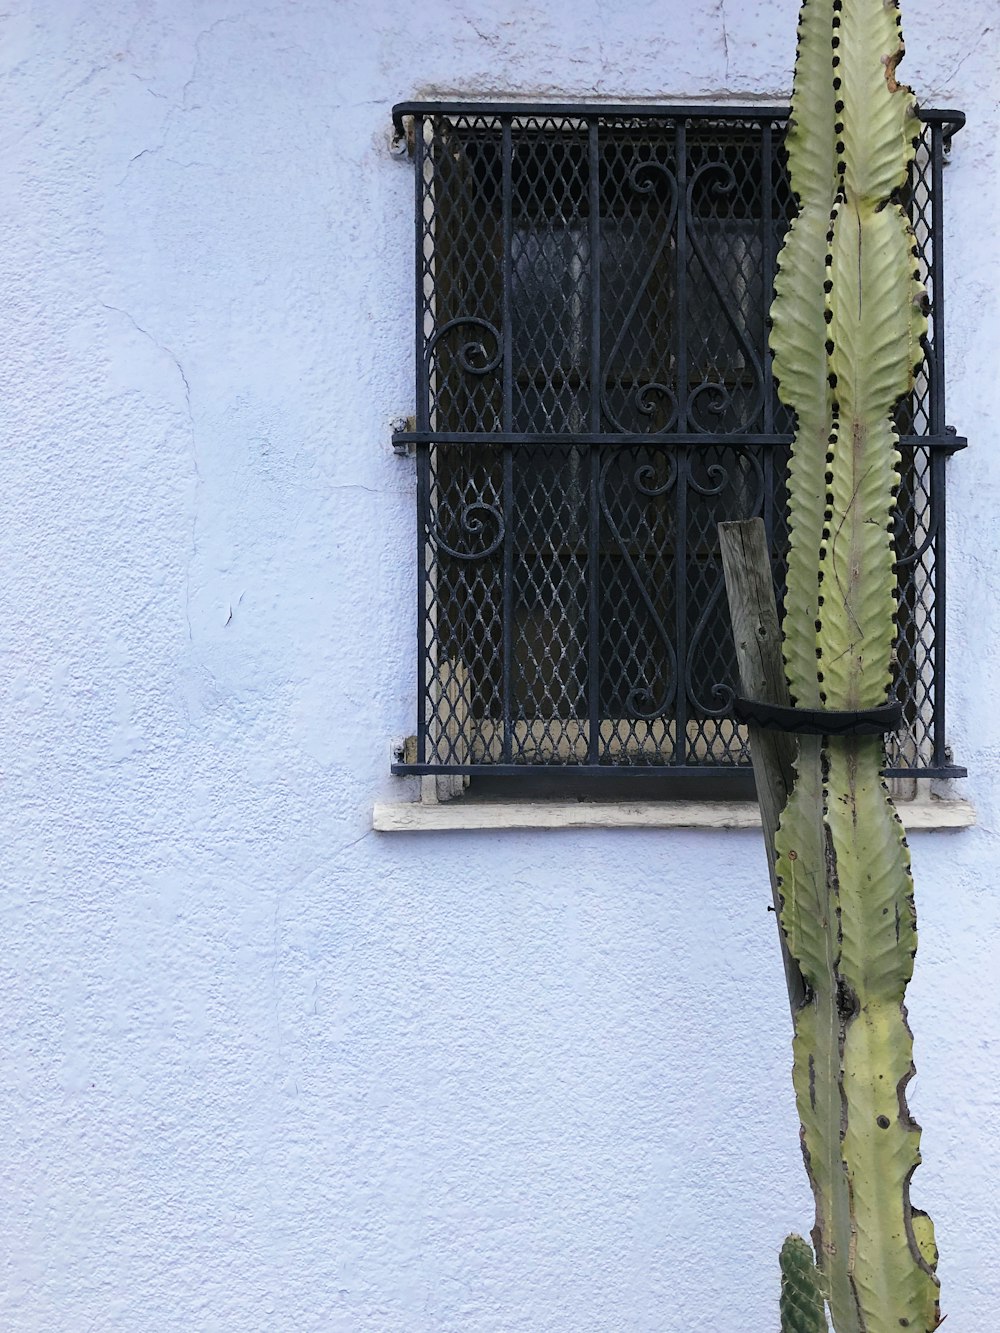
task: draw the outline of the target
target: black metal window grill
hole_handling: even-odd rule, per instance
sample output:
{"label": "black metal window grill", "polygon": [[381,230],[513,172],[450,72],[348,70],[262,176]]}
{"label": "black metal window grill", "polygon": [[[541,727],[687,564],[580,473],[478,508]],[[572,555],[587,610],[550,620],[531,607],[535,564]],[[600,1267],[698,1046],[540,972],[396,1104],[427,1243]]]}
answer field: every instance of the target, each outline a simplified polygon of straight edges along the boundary
{"label": "black metal window grill", "polygon": [[[416,174],[416,409],[413,429],[396,433],[396,444],[415,449],[417,469],[417,725],[397,772],[509,774],[531,769],[700,775],[748,766],[747,734],[732,716],[735,671],[716,530],[719,521],[761,514],[766,524],[780,593],[785,539],[785,475],[793,422],[774,394],[766,330],[776,256],[793,212],[782,147],[788,109],[404,104],[394,110],[397,131],[407,134]],[[946,425],[942,285],[941,168],[961,113],[926,111],[907,197],[933,305],[927,360],[911,397],[900,406],[901,484],[896,524],[899,594],[896,687],[905,722],[888,747],[890,774],[956,775],[944,742],[945,461],[964,442]]]}

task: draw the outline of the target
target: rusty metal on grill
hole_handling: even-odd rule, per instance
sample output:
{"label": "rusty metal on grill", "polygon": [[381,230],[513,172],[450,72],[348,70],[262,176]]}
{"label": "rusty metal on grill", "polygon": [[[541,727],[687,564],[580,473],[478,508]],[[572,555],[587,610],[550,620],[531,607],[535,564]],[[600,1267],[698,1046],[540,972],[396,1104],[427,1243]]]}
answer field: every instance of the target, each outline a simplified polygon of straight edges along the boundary
{"label": "rusty metal on grill", "polygon": [[[407,136],[415,168],[416,298],[416,428],[395,433],[395,444],[415,451],[417,471],[417,713],[415,739],[394,772],[515,774],[536,767],[565,772],[703,775],[748,766],[746,731],[734,715],[735,668],[716,533],[718,522],[761,514],[766,524],[780,597],[786,532],[785,478],[792,423],[773,388],[766,329],[776,257],[793,211],[781,147],[788,109],[404,104],[393,111],[398,133]],[[903,707],[903,727],[888,740],[890,774],[958,775],[944,744],[945,460],[965,443],[945,423],[941,185],[946,148],[964,120],[958,112],[923,112],[919,152],[906,196],[933,302],[928,354],[914,392],[898,409],[902,462],[896,537],[900,581],[895,692]]]}

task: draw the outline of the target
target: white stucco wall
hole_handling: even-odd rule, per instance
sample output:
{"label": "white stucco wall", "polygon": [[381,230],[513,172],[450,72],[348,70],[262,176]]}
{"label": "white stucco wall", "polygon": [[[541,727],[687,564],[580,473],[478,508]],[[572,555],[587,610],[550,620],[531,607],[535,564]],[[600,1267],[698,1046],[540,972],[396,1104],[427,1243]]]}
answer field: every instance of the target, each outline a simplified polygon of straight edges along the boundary
{"label": "white stucco wall", "polygon": [[[445,94],[674,99],[788,95],[795,0],[550,0],[543,4],[393,0],[259,4],[219,0],[10,0],[0,21],[0,196],[2,769],[0,1008],[0,1327],[13,1330],[334,1330],[338,1333],[740,1333],[775,1328],[779,1240],[811,1221],[788,1075],[790,1034],[758,835],[664,831],[374,835],[371,803],[408,790],[388,774],[389,740],[412,729],[413,464],[390,453],[387,421],[411,410],[411,167],[387,154],[392,101]],[[970,115],[947,171],[951,420],[974,446],[950,466],[950,732],[980,816],[974,831],[913,838],[922,934],[911,1004],[919,1073],[910,1098],[926,1134],[913,1197],[936,1217],[949,1333],[1000,1328],[998,1237],[1000,724],[1000,454],[997,37],[993,0],[907,0],[908,76],[928,104],[963,106]]]}

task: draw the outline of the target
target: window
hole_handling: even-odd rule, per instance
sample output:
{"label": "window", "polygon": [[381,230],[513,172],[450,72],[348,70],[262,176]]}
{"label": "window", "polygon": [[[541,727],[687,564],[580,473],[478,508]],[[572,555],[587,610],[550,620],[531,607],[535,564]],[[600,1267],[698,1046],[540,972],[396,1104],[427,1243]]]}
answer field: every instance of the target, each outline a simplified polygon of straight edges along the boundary
{"label": "window", "polygon": [[[775,260],[793,209],[781,152],[787,110],[406,104],[394,109],[397,129],[407,128],[416,174],[416,427],[395,437],[417,454],[417,728],[394,772],[430,774],[619,773],[697,777],[749,768],[745,730],[732,717],[735,671],[716,530],[719,521],[760,514],[768,527],[779,590],[785,533],[785,475],[792,423],[772,388],[766,325]],[[963,120],[959,113],[925,111],[919,152],[907,196],[935,305],[926,367],[898,415],[903,461],[897,525],[900,588],[896,691],[904,704],[904,726],[889,744],[891,774],[957,775],[944,745],[944,464],[964,442],[945,426],[941,292],[941,177],[946,145]]]}

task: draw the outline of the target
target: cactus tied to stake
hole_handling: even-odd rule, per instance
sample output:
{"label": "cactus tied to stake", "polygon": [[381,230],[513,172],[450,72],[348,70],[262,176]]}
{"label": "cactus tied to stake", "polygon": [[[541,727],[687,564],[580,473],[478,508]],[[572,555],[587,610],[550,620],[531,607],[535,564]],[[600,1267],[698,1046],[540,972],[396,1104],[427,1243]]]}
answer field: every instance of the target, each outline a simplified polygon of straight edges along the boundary
{"label": "cactus tied to stake", "polygon": [[[796,412],[796,434],[789,476],[789,551],[784,630],[785,671],[792,700],[798,708],[856,713],[881,708],[890,698],[896,579],[891,530],[899,458],[891,413],[913,383],[927,321],[914,238],[897,197],[906,183],[918,129],[913,92],[895,80],[903,50],[898,9],[890,0],[805,0],[801,11],[788,149],[790,178],[798,209],[781,254],[772,314],[774,366],[782,400]],[[817,1206],[813,1239],[820,1285],[813,1283],[804,1243],[791,1240],[783,1253],[783,1329],[823,1330],[822,1290],[837,1333],[929,1333],[940,1323],[931,1220],[910,1205],[908,1184],[919,1159],[919,1130],[906,1107],[905,1088],[913,1073],[911,1036],[903,1002],[916,945],[913,891],[905,837],[882,775],[885,742],[876,734],[802,735],[793,785],[775,840],[782,927],[806,988],[795,1016],[794,1079],[805,1159]]]}

